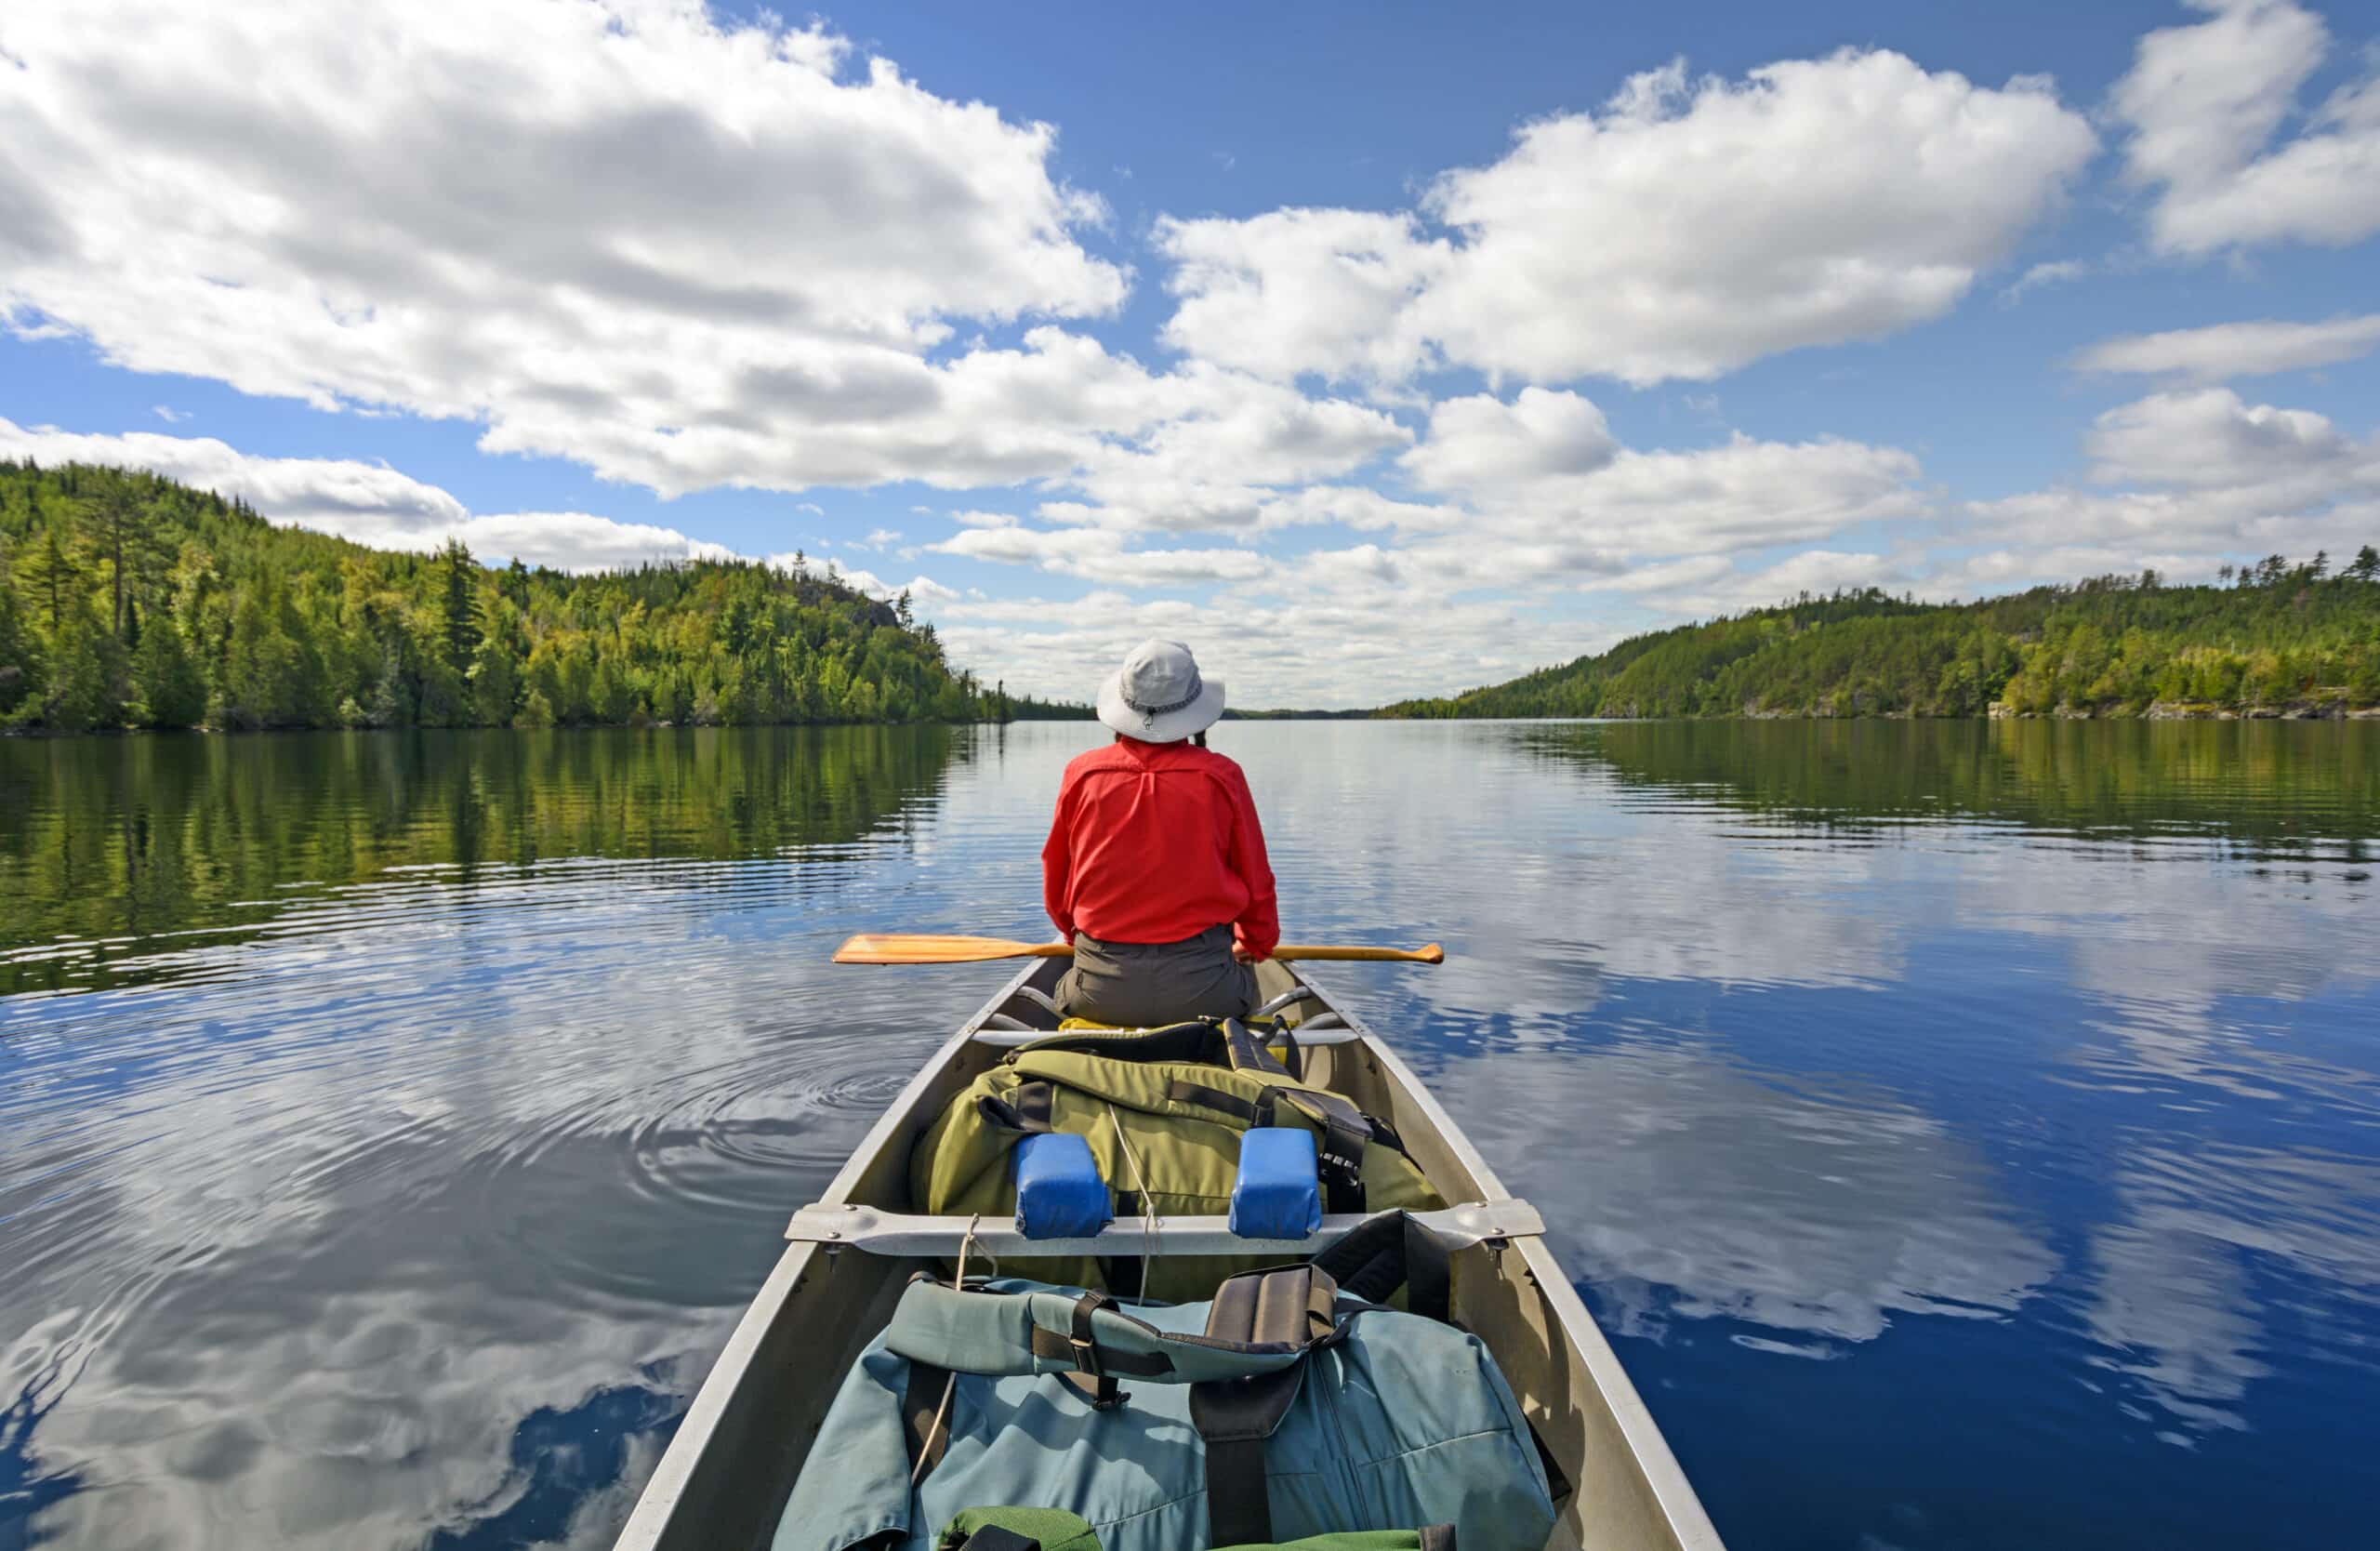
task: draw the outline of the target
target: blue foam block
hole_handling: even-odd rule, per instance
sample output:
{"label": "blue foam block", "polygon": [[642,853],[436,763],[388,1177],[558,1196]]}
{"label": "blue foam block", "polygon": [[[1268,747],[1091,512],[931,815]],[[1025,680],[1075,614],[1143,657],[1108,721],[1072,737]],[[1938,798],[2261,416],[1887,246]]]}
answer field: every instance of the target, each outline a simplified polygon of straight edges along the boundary
{"label": "blue foam block", "polygon": [[1018,1229],[1026,1239],[1076,1238],[1094,1236],[1112,1220],[1110,1197],[1085,1138],[1066,1133],[1036,1133],[1024,1138],[1013,1149],[1016,1187]]}
{"label": "blue foam block", "polygon": [[1295,1127],[1265,1127],[1246,1131],[1241,1141],[1238,1173],[1232,1195],[1228,1226],[1232,1234],[1250,1239],[1299,1239],[1318,1230],[1323,1216],[1315,1139],[1310,1132]]}

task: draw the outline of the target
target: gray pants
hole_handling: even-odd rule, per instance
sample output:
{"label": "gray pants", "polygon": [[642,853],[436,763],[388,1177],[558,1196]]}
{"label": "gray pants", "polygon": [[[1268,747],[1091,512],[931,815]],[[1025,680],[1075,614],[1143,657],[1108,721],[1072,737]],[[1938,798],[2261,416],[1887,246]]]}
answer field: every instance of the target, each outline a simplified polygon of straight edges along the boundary
{"label": "gray pants", "polygon": [[1074,965],[1059,981],[1054,999],[1063,1014],[1124,1027],[1158,1027],[1199,1016],[1241,1016],[1252,1012],[1258,1002],[1255,971],[1232,957],[1233,931],[1227,922],[1177,943],[1150,945],[1105,943],[1080,933],[1076,934]]}

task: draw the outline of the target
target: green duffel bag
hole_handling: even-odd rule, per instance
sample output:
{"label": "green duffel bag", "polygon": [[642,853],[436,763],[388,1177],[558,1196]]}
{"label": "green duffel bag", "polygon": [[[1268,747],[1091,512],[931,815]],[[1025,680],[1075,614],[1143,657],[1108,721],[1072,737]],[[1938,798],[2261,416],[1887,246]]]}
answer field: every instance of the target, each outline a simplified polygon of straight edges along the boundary
{"label": "green duffel bag", "polygon": [[[971,1508],[958,1515],[942,1530],[936,1551],[1103,1551],[1093,1528],[1078,1515],[1060,1509],[1020,1507]],[[1343,1531],[1261,1544],[1244,1543],[1212,1551],[1459,1551],[1452,1525],[1440,1525],[1416,1530]]]}
{"label": "green duffel bag", "polygon": [[[1445,1204],[1386,1122],[1362,1114],[1344,1096],[1300,1080],[1246,1023],[1199,1020],[1156,1030],[1069,1029],[1018,1047],[954,1098],[911,1154],[910,1185],[916,1210],[933,1214],[1013,1215],[1016,1200],[1011,1155],[1023,1137],[1047,1131],[1080,1135],[1090,1147],[1118,1221],[1144,1215],[1226,1215],[1237,1175],[1240,1137],[1256,1125],[1300,1126],[1315,1134],[1325,1210],[1333,1214],[1433,1210]],[[1137,1285],[1144,1264],[1130,1256],[1106,1264],[1081,1257],[1004,1258],[1003,1270],[1039,1280],[1172,1300],[1204,1298],[1226,1276],[1277,1256],[1162,1256],[1148,1267],[1149,1287]]]}

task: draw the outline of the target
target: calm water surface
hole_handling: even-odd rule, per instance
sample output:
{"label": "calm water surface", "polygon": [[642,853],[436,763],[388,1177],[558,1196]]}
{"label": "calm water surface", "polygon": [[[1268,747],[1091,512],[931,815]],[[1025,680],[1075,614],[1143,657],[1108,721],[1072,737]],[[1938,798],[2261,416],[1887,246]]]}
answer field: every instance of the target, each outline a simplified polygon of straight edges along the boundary
{"label": "calm water surface", "polygon": [[[1246,762],[1271,830],[1291,935],[1447,945],[1442,969],[1340,967],[1331,984],[1393,1037],[1518,1191],[1527,1194],[1734,1548],[2370,1545],[2380,1436],[2380,725],[1226,724],[1216,743]],[[831,945],[862,926],[1039,935],[1034,859],[1060,767],[1091,731],[1057,724],[995,729],[509,734],[0,742],[0,1549],[603,1545],[775,1253],[786,1213],[815,1194],[899,1085],[1002,972],[834,970]]]}

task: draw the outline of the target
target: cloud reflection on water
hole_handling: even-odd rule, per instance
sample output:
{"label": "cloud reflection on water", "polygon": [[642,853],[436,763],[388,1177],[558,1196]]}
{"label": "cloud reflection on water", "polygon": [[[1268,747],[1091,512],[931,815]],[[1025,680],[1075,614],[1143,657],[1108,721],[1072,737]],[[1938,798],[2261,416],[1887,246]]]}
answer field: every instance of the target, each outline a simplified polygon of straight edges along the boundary
{"label": "cloud reflection on water", "polygon": [[1440,1066],[1433,1080],[1471,1134],[1502,1159],[1506,1185],[1540,1205],[1564,1267],[1596,1291],[1600,1314],[1621,1333],[1659,1337],[1675,1321],[1721,1318],[1822,1342],[1866,1342],[1881,1336],[1897,1312],[1988,1318],[2011,1312],[2056,1268],[2056,1258],[1995,1194],[1985,1162],[1941,1122],[1884,1094],[1739,1067],[1716,1048],[1633,1041],[1605,1051],[1501,1052]]}

